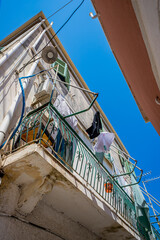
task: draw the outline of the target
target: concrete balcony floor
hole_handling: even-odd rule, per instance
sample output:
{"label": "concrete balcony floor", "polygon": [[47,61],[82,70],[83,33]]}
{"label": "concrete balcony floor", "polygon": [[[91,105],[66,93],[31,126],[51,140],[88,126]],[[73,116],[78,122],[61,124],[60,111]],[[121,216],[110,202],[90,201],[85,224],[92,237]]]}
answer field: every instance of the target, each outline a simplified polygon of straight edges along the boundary
{"label": "concrete balcony floor", "polygon": [[1,219],[0,223],[1,231],[0,236],[7,236],[2,239],[28,239],[32,240],[37,239],[66,239],[70,240],[95,239],[140,239],[138,232],[90,186],[77,174],[66,167],[51,154],[42,146],[37,144],[31,144],[20,149],[9,155],[3,160],[5,175],[2,180],[0,191],[0,215]]}

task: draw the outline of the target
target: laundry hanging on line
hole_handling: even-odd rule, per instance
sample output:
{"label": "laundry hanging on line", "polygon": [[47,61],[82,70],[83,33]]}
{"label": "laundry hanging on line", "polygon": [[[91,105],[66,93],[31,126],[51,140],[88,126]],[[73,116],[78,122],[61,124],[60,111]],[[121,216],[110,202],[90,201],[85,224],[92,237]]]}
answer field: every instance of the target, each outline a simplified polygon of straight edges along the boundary
{"label": "laundry hanging on line", "polygon": [[101,128],[102,130],[102,125],[100,117],[100,113],[97,111],[94,116],[93,122],[91,126],[92,127],[89,127],[86,131],[89,135],[90,139],[97,138],[95,137],[99,136]]}
{"label": "laundry hanging on line", "polygon": [[115,134],[113,133],[105,132],[101,132],[99,136],[98,135],[97,143],[96,143],[94,148],[96,152],[104,152],[108,151],[110,147],[114,140],[115,136]]}
{"label": "laundry hanging on line", "polygon": [[[54,105],[54,106],[59,112],[62,116],[66,116],[72,114],[72,112],[68,106],[63,96],[62,95],[58,95],[53,105]],[[77,126],[78,121],[77,120],[75,116],[70,117],[66,118],[66,120],[73,129],[75,129]]]}

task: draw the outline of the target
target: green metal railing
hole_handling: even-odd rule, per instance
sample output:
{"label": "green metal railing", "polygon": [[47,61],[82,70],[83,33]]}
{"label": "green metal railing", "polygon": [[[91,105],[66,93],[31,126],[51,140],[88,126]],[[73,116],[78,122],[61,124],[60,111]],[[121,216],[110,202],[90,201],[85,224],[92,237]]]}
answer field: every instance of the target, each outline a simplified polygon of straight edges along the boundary
{"label": "green metal railing", "polygon": [[[72,172],[76,172],[80,176],[107,202],[124,218],[135,228],[137,229],[137,224],[134,204],[132,200],[107,170],[100,163],[96,157],[74,130],[70,126],[67,122],[53,106],[52,104],[45,104],[45,105],[29,113],[24,119],[12,143],[13,151],[19,147],[23,144],[25,145],[34,142],[41,143],[45,147],[60,161]],[[105,185],[108,181],[111,183],[113,188],[111,192],[106,191]]]}

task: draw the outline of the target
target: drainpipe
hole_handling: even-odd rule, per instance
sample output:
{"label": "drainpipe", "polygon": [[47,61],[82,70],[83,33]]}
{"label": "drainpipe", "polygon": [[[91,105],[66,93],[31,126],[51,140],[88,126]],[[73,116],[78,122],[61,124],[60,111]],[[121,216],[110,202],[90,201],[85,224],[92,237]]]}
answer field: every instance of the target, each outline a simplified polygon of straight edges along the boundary
{"label": "drainpipe", "polygon": [[[20,89],[14,100],[7,113],[0,126],[0,146],[3,142],[3,140],[9,127],[15,112],[21,99],[21,91]],[[39,61],[37,61],[39,60],[35,61],[30,69],[30,71],[28,73],[29,76],[33,74],[36,68]],[[24,92],[25,92],[28,86],[30,79],[30,78],[23,80],[23,84]]]}
{"label": "drainpipe", "polygon": [[23,45],[24,42],[38,29],[42,24],[45,20],[44,18],[38,25],[37,23],[37,26],[30,32],[21,40],[20,40],[18,44],[17,44],[9,51],[0,59],[0,66],[5,63],[7,59],[9,59],[12,54],[22,45]]}
{"label": "drainpipe", "polygon": [[8,78],[16,69],[16,68],[18,65],[23,59],[27,54],[29,50],[28,48],[24,53],[18,60],[15,64],[11,69],[7,75],[3,77],[5,78],[2,79],[2,83],[1,84],[7,79],[8,79]]}
{"label": "drainpipe", "polygon": [[35,49],[37,45],[47,30],[52,27],[53,23],[52,21],[49,26],[44,30],[43,31],[35,42],[31,48],[34,52],[35,53],[36,53],[36,49]]}
{"label": "drainpipe", "polygon": [[[17,66],[20,62],[25,56],[28,52],[29,51],[29,47],[24,53],[18,60],[13,67],[14,68],[11,68],[10,72],[5,76],[4,77],[2,80],[3,83],[13,72],[16,68]],[[35,54],[36,52],[35,48],[43,36],[46,31],[52,26],[53,22],[51,22],[51,23],[41,34],[34,44],[31,48],[34,52]]]}

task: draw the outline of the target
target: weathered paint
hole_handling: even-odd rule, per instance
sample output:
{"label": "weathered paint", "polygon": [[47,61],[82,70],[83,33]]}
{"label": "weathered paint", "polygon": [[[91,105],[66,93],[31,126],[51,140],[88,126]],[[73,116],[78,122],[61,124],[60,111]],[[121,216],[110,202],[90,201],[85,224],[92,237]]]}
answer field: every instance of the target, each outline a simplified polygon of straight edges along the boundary
{"label": "weathered paint", "polygon": [[[90,236],[86,239],[108,239],[109,235],[111,240],[123,235],[123,239],[139,239],[137,232],[110,206],[101,198],[99,194],[75,173],[72,173],[45,149],[37,144],[33,144],[23,148],[8,156],[4,161],[4,165],[5,175],[3,179],[0,193],[0,212],[4,212],[18,217],[22,216],[26,220],[34,223],[57,233],[65,238],[70,235],[70,239],[83,239],[83,236]],[[17,220],[12,220],[8,218],[8,224],[11,225],[10,231],[6,230],[8,235],[12,234],[13,228]],[[9,198],[13,192],[15,196],[15,187],[17,192],[15,197],[13,197],[12,202],[4,202],[3,199]],[[19,235],[23,235],[23,231],[26,227],[26,223],[23,223],[22,230]],[[37,230],[31,229],[30,228],[29,233],[34,235]],[[81,228],[75,237],[74,233],[76,229]],[[4,229],[6,227],[1,223]],[[19,224],[18,222],[17,229],[18,229]]]}

